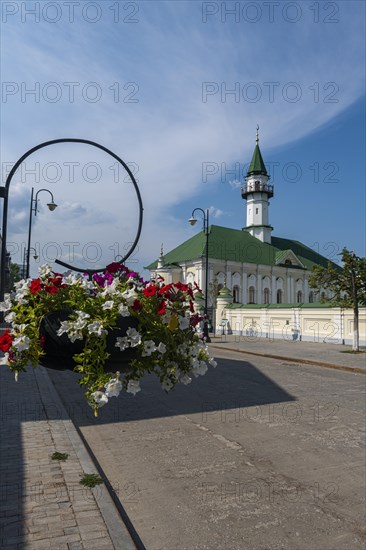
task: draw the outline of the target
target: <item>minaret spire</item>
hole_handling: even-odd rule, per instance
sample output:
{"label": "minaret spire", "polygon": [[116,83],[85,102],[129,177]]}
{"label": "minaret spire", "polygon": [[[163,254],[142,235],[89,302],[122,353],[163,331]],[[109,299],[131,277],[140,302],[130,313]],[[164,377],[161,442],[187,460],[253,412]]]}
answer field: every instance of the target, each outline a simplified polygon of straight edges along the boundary
{"label": "minaret spire", "polygon": [[163,242],[161,245],[160,251],[160,255],[158,261],[157,268],[160,269],[164,267],[164,263],[165,261],[163,253]]}
{"label": "minaret spire", "polygon": [[273,195],[273,185],[268,184],[270,177],[267,172],[259,147],[259,126],[257,123],[256,132],[256,144],[252,159],[248,169],[244,184],[242,188],[242,198],[247,201],[247,225],[244,229],[263,242],[270,243],[272,227],[269,223],[269,214],[268,210],[269,204],[269,200]]}

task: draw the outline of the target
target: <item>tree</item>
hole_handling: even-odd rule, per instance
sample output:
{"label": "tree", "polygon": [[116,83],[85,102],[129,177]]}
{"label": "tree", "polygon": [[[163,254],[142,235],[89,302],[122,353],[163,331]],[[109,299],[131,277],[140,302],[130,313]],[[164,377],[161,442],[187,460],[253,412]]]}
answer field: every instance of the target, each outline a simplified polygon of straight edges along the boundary
{"label": "tree", "polygon": [[331,301],[336,305],[353,309],[354,313],[353,351],[359,351],[359,305],[366,305],[366,258],[362,258],[344,248],[341,253],[343,265],[341,269],[331,262],[328,262],[327,268],[319,266],[314,266],[313,273],[309,279],[310,286],[314,288],[324,287],[330,290],[333,294]]}
{"label": "tree", "polygon": [[14,263],[10,262],[9,265],[9,272],[5,286],[6,293],[7,292],[9,292],[14,289],[14,286],[15,282],[19,281],[21,277],[20,276],[20,270],[18,265]]}

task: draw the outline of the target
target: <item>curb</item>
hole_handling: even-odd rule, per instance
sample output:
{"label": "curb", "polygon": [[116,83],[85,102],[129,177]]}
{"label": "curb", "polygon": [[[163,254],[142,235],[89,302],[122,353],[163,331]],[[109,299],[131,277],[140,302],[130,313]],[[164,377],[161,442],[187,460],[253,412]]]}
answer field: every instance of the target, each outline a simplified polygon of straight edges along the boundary
{"label": "curb", "polygon": [[225,350],[262,357],[266,357],[281,360],[290,361],[295,363],[299,363],[309,365],[325,367],[326,368],[355,373],[366,374],[366,370],[358,367],[351,367],[313,360],[271,354],[256,352],[249,351],[238,348],[224,347],[223,345],[211,344],[210,347],[213,348]]}
{"label": "curb", "polygon": [[[92,472],[97,470],[105,483],[90,489],[93,493],[95,501],[100,511],[107,528],[115,550],[143,550],[144,547],[127,516],[123,517],[120,508],[116,506],[115,496],[111,494],[111,486],[104,473],[90,450],[89,446],[85,445],[85,440],[70,419],[45,367],[39,366],[35,369],[35,375],[40,391],[43,406],[48,420],[52,420],[49,416],[48,409],[52,410],[55,406],[60,413],[60,420],[64,425],[67,434],[74,449],[78,459],[84,472]],[[130,530],[132,527],[132,535]]]}

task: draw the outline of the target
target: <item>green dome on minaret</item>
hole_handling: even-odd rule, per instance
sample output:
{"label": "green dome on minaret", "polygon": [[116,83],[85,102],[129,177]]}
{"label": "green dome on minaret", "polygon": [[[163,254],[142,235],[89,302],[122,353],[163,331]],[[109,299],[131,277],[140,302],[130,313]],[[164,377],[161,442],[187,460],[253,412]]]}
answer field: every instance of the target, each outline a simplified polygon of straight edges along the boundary
{"label": "green dome on minaret", "polygon": [[259,137],[258,133],[259,127],[257,126],[256,140],[256,144],[252,159],[250,165],[248,169],[247,176],[256,175],[261,175],[268,176],[268,174],[261,154],[259,146]]}

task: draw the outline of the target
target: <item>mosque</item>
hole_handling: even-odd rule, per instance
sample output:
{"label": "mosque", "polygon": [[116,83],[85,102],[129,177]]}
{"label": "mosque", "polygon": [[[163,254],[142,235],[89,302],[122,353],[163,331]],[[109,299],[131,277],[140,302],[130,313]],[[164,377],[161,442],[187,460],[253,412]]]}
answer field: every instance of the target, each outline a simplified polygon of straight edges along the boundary
{"label": "mosque", "polygon": [[272,235],[273,228],[269,221],[269,201],[274,195],[274,185],[270,184],[270,178],[261,154],[257,126],[256,144],[250,165],[241,190],[241,196],[246,202],[246,227],[240,230],[213,225],[208,226],[209,239],[203,230],[164,255],[162,249],[159,259],[147,267],[153,279],[159,274],[167,283],[181,281],[187,283],[196,283],[200,288],[205,289],[206,266],[206,243],[208,243],[207,254],[208,258],[207,297],[209,318],[214,319],[217,299],[223,293],[231,295],[231,302],[238,307],[252,307],[280,305],[291,307],[301,307],[307,304],[318,303],[329,298],[325,289],[313,289],[309,287],[309,277],[315,264],[327,267],[328,259],[298,241]]}

